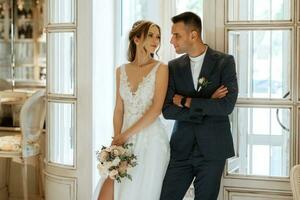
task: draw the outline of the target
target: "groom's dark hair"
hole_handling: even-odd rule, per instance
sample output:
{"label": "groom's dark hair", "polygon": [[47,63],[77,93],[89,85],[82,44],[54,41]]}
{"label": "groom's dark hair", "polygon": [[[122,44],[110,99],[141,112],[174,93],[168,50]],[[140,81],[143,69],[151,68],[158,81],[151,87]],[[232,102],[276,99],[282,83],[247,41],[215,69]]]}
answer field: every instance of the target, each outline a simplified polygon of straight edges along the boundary
{"label": "groom's dark hair", "polygon": [[194,28],[198,33],[201,38],[202,26],[201,18],[198,15],[192,12],[184,12],[182,13],[177,15],[171,18],[172,22],[174,23],[183,22],[186,26],[190,26]]}

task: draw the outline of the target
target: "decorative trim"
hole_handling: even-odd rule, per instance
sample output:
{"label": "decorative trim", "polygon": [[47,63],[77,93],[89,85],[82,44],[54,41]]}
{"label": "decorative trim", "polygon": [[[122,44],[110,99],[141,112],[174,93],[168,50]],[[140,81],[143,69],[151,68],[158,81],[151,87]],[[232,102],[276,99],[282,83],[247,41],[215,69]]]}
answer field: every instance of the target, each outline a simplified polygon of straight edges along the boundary
{"label": "decorative trim", "polygon": [[[246,197],[244,198],[249,199],[249,197],[255,198],[256,197],[260,199],[263,197],[265,199],[269,197],[270,197],[270,200],[277,198],[276,200],[285,200],[293,200],[291,192],[274,190],[264,190],[253,188],[255,189],[246,188],[228,187],[224,187],[224,192],[223,199],[226,200],[232,200],[235,194],[239,194],[239,196],[244,196]],[[239,200],[243,200],[241,199],[239,197]]]}
{"label": "decorative trim", "polygon": [[58,184],[68,186],[69,188],[69,194],[70,200],[77,199],[77,178],[73,178],[69,177],[58,176],[44,172],[45,176],[45,190],[46,188],[45,195],[46,200],[47,198],[47,189],[49,189],[49,187],[47,185],[47,181]]}

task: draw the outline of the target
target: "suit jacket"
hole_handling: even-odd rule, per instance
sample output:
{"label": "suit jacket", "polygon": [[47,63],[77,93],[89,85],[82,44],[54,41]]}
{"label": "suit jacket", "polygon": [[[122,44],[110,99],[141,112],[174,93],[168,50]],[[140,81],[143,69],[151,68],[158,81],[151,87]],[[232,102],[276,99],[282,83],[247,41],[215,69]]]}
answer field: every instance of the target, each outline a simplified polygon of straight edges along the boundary
{"label": "suit jacket", "polygon": [[[176,120],[174,126],[170,142],[171,150],[171,159],[188,159],[193,150],[195,143],[206,160],[222,160],[234,156],[233,142],[231,133],[230,122],[228,116],[233,110],[237,99],[238,89],[235,65],[233,56],[216,51],[208,47],[200,73],[199,78],[204,77],[209,82],[206,86],[201,88],[199,92],[195,90],[190,65],[190,60],[187,54],[168,62],[169,71],[169,84],[167,94],[163,108],[163,114],[166,119],[171,119]],[[172,99],[175,94],[179,94],[187,97],[191,97],[192,99],[190,108],[185,108],[179,107],[174,104]],[[229,89],[226,97],[219,99],[211,99],[211,95],[223,84]]]}

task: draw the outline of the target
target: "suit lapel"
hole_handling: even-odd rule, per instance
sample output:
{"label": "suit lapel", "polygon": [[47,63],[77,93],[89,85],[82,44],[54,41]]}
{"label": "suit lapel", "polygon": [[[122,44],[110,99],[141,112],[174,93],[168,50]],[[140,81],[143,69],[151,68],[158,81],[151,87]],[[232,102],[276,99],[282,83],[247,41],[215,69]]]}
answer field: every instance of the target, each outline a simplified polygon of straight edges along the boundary
{"label": "suit lapel", "polygon": [[[208,79],[208,78],[213,70],[215,66],[215,62],[216,62],[214,51],[210,48],[208,47],[205,55],[203,63],[200,74],[199,73],[198,80],[203,77],[207,79]],[[198,89],[199,87],[199,82],[197,87]]]}
{"label": "suit lapel", "polygon": [[181,67],[181,71],[183,79],[188,89],[191,90],[195,91],[193,80],[191,69],[190,63],[190,59],[189,59],[188,55],[186,55],[184,56],[180,69]]}

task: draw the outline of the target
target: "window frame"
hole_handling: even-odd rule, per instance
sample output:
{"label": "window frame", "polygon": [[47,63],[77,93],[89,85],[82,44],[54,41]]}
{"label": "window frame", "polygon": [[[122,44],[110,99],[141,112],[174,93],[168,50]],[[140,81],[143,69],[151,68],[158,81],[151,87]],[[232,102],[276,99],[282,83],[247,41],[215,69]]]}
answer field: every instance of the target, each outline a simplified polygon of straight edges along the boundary
{"label": "window frame", "polygon": [[[290,129],[290,151],[289,155],[290,159],[290,168],[295,164],[299,163],[300,159],[299,151],[300,147],[299,136],[300,100],[300,60],[299,56],[300,50],[300,26],[300,5],[295,9],[296,0],[291,0],[291,20],[255,21],[229,21],[228,16],[228,4],[229,0],[225,0],[224,13],[224,20],[222,25],[224,32],[223,34],[224,38],[224,51],[228,53],[228,30],[267,30],[272,29],[276,30],[289,29],[291,30],[291,64],[290,79],[291,77],[290,86],[291,93],[290,99],[285,100],[281,99],[241,98],[237,99],[236,107],[255,107],[259,106],[266,107],[274,107],[276,108],[287,107],[291,108]],[[229,166],[238,161],[238,157],[233,157],[232,159],[228,159],[225,166],[224,178],[231,178],[255,180],[267,180],[288,182],[290,178],[286,177],[262,176],[250,175],[236,174],[228,172]],[[239,136],[232,136],[238,141],[239,141]],[[223,2],[216,0],[216,1],[220,6]],[[239,142],[236,143],[236,148],[239,148]],[[221,35],[223,31],[216,31]],[[234,129],[236,125],[234,123],[232,127]],[[232,114],[231,119],[234,117]],[[220,44],[219,47],[223,47]],[[218,49],[222,51],[222,48]]]}
{"label": "window frame", "polygon": [[224,9],[225,11],[225,15],[224,19],[225,21],[225,25],[237,25],[235,24],[244,25],[264,25],[269,24],[275,26],[279,24],[285,25],[286,24],[294,24],[296,19],[295,18],[295,9],[296,0],[290,0],[290,15],[291,19],[287,20],[246,20],[234,21],[230,21],[228,17],[229,3],[230,0],[225,0],[225,5]]}

